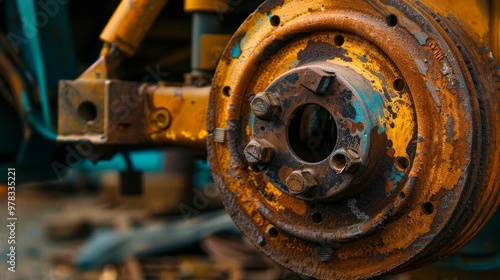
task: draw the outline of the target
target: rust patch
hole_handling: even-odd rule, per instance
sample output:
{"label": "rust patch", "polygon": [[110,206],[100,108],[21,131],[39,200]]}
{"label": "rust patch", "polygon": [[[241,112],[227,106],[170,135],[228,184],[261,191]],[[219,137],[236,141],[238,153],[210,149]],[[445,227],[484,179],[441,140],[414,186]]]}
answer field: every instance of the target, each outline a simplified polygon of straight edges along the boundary
{"label": "rust patch", "polygon": [[430,48],[434,56],[440,64],[444,62],[444,55],[441,49],[436,42],[432,39],[428,39],[428,45]]}
{"label": "rust patch", "polygon": [[273,9],[279,6],[282,6],[284,2],[284,0],[269,0],[267,1],[266,1],[258,7],[257,12],[265,13],[269,12]]}
{"label": "rust patch", "polygon": [[453,144],[454,143],[454,139],[457,134],[457,133],[455,130],[455,120],[453,116],[450,116],[445,126],[446,130],[447,137],[447,141]]}
{"label": "rust patch", "polygon": [[305,49],[304,49],[298,53],[297,57],[301,65],[309,63],[313,61],[324,61],[336,58],[338,58],[346,62],[352,62],[352,58],[348,56],[348,52],[344,48],[338,47],[333,44],[327,43],[328,42],[309,41]]}
{"label": "rust patch", "polygon": [[362,122],[355,122],[350,119],[348,119],[344,121],[344,122],[346,126],[349,130],[353,136],[360,132],[364,130],[364,123]]}

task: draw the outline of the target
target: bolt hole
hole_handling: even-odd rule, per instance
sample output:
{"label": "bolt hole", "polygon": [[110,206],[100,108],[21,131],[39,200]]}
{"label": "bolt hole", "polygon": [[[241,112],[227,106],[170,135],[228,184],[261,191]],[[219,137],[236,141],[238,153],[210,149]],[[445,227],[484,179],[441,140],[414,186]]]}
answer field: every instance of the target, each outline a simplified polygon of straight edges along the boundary
{"label": "bolt hole", "polygon": [[316,212],[312,214],[312,220],[314,223],[318,223],[322,222],[322,214],[318,212]]}
{"label": "bolt hole", "polygon": [[431,202],[427,202],[422,205],[422,210],[424,214],[429,215],[433,213],[434,211],[434,207],[432,203]]}
{"label": "bolt hole", "polygon": [[344,169],[347,164],[347,159],[345,155],[341,154],[337,154],[333,156],[332,161],[333,165],[336,170],[340,170]]}
{"label": "bolt hole", "polygon": [[402,91],[406,88],[406,84],[404,80],[402,79],[396,79],[394,82],[393,86],[396,91]]}
{"label": "bolt hole", "polygon": [[265,131],[267,129],[263,126],[260,127],[261,131]]}
{"label": "bolt hole", "polygon": [[405,199],[406,198],[406,194],[403,192],[402,191],[399,195],[400,200],[401,199]]}
{"label": "bolt hole", "polygon": [[397,16],[396,16],[392,14],[386,17],[386,21],[387,25],[392,27],[397,25],[398,21],[398,20]]}
{"label": "bolt hole", "polygon": [[334,38],[334,43],[337,47],[341,47],[345,42],[345,40],[344,36],[340,35],[336,35]]}
{"label": "bolt hole", "polygon": [[268,235],[272,238],[277,238],[279,234],[278,230],[274,227],[271,227],[268,231]]}
{"label": "bolt hole", "polygon": [[93,103],[89,101],[84,101],[78,106],[77,113],[80,118],[84,121],[87,122],[95,120],[97,117],[97,108],[94,103]]}
{"label": "bolt hole", "polygon": [[222,92],[225,96],[230,97],[231,93],[231,87],[229,86],[225,86],[222,90]]}
{"label": "bolt hole", "polygon": [[311,204],[310,207],[312,209],[313,209],[317,206],[315,204]]}
{"label": "bolt hole", "polygon": [[276,27],[280,25],[280,17],[275,15],[270,18],[270,22],[272,26]]}
{"label": "bolt hole", "polygon": [[398,157],[396,160],[397,167],[401,170],[406,170],[409,166],[409,160],[407,158],[403,157]]}

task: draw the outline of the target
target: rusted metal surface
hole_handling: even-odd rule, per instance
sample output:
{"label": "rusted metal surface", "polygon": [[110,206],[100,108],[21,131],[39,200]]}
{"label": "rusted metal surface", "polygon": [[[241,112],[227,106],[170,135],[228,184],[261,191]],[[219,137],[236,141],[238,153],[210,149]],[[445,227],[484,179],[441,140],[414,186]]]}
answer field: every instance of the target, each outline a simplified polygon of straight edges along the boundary
{"label": "rusted metal surface", "polygon": [[100,36],[101,40],[110,44],[116,45],[119,49],[129,56],[133,55],[151,26],[160,12],[167,2],[167,0],[122,0],[118,7],[104,29]]}
{"label": "rusted metal surface", "polygon": [[500,2],[492,0],[491,5],[491,47],[494,55],[498,63],[499,61],[500,64]]}
{"label": "rusted metal surface", "polygon": [[[386,273],[411,269],[450,255],[472,238],[485,224],[498,207],[500,194],[500,71],[490,52],[462,22],[434,2],[369,0],[329,1],[282,0],[267,1],[247,19],[233,37],[224,53],[214,78],[209,104],[207,136],[210,165],[227,210],[239,227],[257,248],[282,265],[298,273],[320,279],[363,279]],[[223,142],[218,132],[224,129]]]}
{"label": "rusted metal surface", "polygon": [[207,99],[210,88],[182,87],[164,87],[152,84],[145,84],[113,80],[91,79],[80,79],[73,81],[60,81],[58,141],[63,142],[72,142],[87,141],[95,145],[103,147],[111,147],[115,150],[121,146],[127,145],[127,149],[145,147],[149,145],[162,145],[173,144],[192,148],[203,151],[205,147],[206,129],[206,121]]}
{"label": "rusted metal surface", "polygon": [[60,81],[59,112],[60,116],[58,126],[59,141],[70,141],[87,140],[97,145],[135,144],[144,143],[144,111],[136,108],[144,108],[144,94],[140,83],[125,82],[110,80],[93,80],[82,79],[73,81]]}

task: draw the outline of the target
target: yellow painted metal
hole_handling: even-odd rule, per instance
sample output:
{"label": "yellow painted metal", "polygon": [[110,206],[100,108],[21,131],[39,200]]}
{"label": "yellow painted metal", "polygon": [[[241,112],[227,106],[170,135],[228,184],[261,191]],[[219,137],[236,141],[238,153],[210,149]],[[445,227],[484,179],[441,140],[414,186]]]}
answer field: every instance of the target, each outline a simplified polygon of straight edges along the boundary
{"label": "yellow painted metal", "polygon": [[200,68],[203,70],[215,70],[222,54],[229,41],[232,37],[230,35],[218,34],[206,34],[201,36],[200,45],[201,52],[200,57]]}
{"label": "yellow painted metal", "polygon": [[[174,144],[189,147],[204,149],[206,144],[205,140],[207,135],[206,126],[206,119],[208,104],[208,97],[211,87],[158,87],[154,86],[148,90],[150,103],[148,107],[152,108],[148,115],[151,116],[145,129],[148,136],[153,143]],[[156,111],[160,110],[164,111],[165,109],[169,112],[171,123],[167,129],[162,129],[157,125],[157,121],[154,117]]]}
{"label": "yellow painted metal", "polygon": [[427,1],[436,5],[443,6],[450,10],[471,27],[481,37],[484,42],[488,43],[490,40],[490,2],[499,2],[495,0],[439,0],[437,1]]}
{"label": "yellow painted metal", "polygon": [[123,0],[115,11],[112,17],[99,37],[105,42],[116,45],[117,47],[127,55],[132,56],[142,41],[147,32],[160,12],[167,2],[167,0]]}
{"label": "yellow painted metal", "polygon": [[184,8],[185,12],[223,12],[227,11],[228,7],[227,0],[215,0],[211,1],[205,0],[185,0],[184,3]]}
{"label": "yellow painted metal", "polygon": [[491,6],[491,46],[490,46],[495,57],[498,63],[499,61],[500,63],[500,1],[496,0],[493,0]]}

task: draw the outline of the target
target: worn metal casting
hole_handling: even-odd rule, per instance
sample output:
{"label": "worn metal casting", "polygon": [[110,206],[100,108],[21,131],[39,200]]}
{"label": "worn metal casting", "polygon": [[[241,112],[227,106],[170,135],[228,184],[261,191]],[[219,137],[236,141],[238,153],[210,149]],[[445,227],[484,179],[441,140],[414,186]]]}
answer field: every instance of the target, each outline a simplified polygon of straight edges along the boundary
{"label": "worn metal casting", "polygon": [[[500,157],[500,70],[488,49],[461,20],[431,1],[373,0],[332,1],[280,0],[264,2],[243,24],[233,37],[225,51],[214,78],[210,97],[207,123],[209,160],[226,208],[240,229],[258,249],[282,265],[298,273],[320,279],[363,279],[386,273],[412,269],[448,256],[465,244],[484,226],[499,205]],[[224,141],[216,141],[214,130],[224,128]]]}

